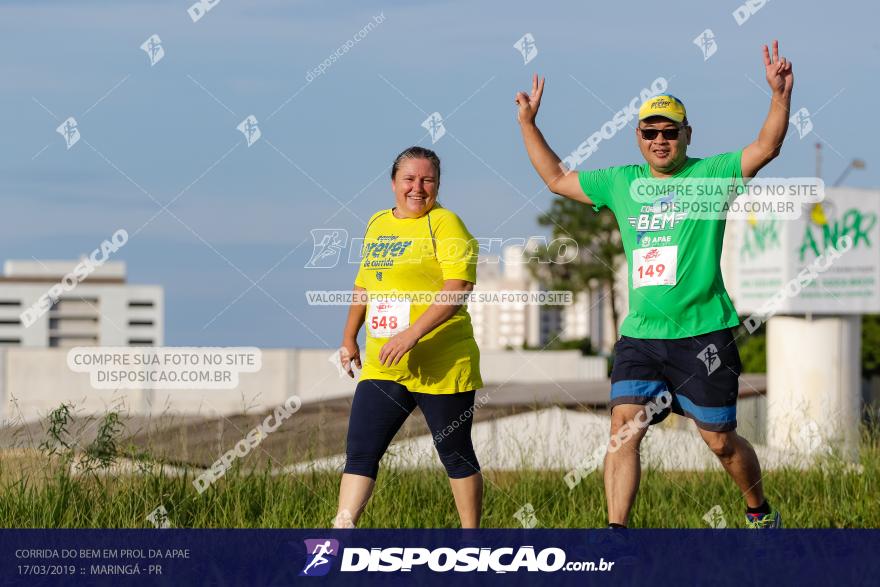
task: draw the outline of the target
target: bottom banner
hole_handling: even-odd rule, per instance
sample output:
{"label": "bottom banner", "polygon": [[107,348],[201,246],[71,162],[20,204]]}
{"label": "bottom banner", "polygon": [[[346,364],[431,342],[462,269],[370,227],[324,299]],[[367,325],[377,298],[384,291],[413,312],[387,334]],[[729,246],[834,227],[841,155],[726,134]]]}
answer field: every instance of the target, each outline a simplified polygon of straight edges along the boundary
{"label": "bottom banner", "polygon": [[0,585],[223,585],[278,586],[300,584],[446,584],[451,579],[467,584],[637,585],[649,581],[665,584],[759,585],[868,585],[880,583],[880,530],[339,530],[181,530],[50,530],[0,529]]}

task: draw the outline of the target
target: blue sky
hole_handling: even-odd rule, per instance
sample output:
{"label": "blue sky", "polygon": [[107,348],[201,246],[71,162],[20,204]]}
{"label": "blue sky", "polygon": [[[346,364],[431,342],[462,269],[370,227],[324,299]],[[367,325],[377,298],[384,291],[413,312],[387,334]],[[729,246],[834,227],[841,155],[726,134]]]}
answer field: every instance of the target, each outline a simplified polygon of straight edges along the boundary
{"label": "blue sky", "polygon": [[[314,2],[221,0],[196,23],[187,15],[189,0],[86,2],[28,0],[0,4],[0,114],[5,132],[0,135],[1,258],[77,258],[122,227],[134,235],[116,257],[127,262],[130,282],[163,285],[166,293],[166,345],[332,346],[338,344],[345,310],[307,307],[306,289],[345,289],[351,286],[356,267],[342,264],[333,269],[307,270],[313,228],[341,228],[358,237],[372,212],[393,204],[386,170],[399,150],[416,143],[436,149],[444,162],[440,200],[462,217],[475,237],[508,238],[545,234],[535,219],[552,201],[527,159],[515,120],[514,92],[527,88],[534,70],[548,77],[539,125],[560,156],[570,152],[657,77],[669,79],[669,91],[684,99],[694,130],[691,156],[706,156],[743,147],[754,139],[768,109],[760,46],[777,37],[795,72],[794,107],[811,111],[814,131],[800,140],[792,126],[781,157],[764,170],[763,176],[806,176],[814,174],[814,143],[823,140],[825,181],[834,181],[854,156],[867,160],[867,169],[851,172],[847,185],[880,187],[880,162],[869,145],[879,123],[868,111],[877,94],[880,49],[873,3],[844,1],[807,8],[791,0],[771,0],[740,26],[732,15],[741,2],[547,2]],[[602,143],[582,169],[641,161],[629,129]],[[385,18],[323,74],[307,84],[305,75],[381,13]],[[447,134],[433,145],[420,123],[434,110],[444,116]],[[70,115],[77,119],[82,140],[68,150],[55,128]],[[166,56],[152,68],[140,46],[152,33],[160,36]],[[263,137],[249,147],[236,127],[247,115],[256,115]],[[512,45],[527,32],[533,34],[539,54],[527,65]],[[707,60],[693,41],[707,27],[714,33],[718,51]],[[177,196],[167,211],[153,216]]]}

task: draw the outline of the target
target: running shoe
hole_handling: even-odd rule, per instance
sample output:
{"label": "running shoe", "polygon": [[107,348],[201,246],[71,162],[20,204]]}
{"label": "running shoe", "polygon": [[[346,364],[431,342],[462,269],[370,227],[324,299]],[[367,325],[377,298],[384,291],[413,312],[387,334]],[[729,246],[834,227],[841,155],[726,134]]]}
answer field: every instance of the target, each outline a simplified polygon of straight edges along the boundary
{"label": "running shoe", "polygon": [[781,516],[778,510],[773,509],[770,513],[765,514],[757,513],[746,513],[746,519],[747,527],[751,529],[776,528],[782,528]]}

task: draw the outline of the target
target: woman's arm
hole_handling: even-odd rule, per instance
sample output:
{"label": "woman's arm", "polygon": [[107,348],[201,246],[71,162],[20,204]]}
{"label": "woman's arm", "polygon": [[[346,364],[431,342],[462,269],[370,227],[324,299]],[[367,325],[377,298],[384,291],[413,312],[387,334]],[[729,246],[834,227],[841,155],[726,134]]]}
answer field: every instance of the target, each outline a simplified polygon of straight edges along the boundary
{"label": "woman's arm", "polygon": [[[461,303],[434,303],[412,324],[405,330],[389,339],[380,351],[379,360],[383,366],[389,366],[396,365],[408,351],[412,349],[421,338],[432,331],[452,317],[464,303],[466,293],[473,290],[474,284],[468,281],[457,279],[444,280],[444,285],[440,292],[447,301],[450,297],[461,297]],[[461,296],[454,295],[461,292]]]}
{"label": "woman's arm", "polygon": [[353,292],[354,298],[350,306],[348,315],[344,329],[342,344],[340,350],[340,357],[343,368],[353,379],[354,375],[352,368],[352,362],[358,369],[362,368],[357,337],[359,331],[365,320],[366,310],[366,306],[363,299],[359,299],[365,295],[366,289],[355,285]]}

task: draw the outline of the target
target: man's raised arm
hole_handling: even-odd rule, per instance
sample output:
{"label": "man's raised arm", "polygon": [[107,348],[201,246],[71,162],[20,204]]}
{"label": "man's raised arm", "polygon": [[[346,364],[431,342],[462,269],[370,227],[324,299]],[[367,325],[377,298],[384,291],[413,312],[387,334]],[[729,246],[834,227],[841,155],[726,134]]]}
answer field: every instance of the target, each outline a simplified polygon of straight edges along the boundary
{"label": "man's raised arm", "polygon": [[580,185],[577,172],[564,173],[560,159],[549,146],[535,123],[535,119],[539,108],[545,80],[541,78],[539,83],[538,74],[534,74],[532,90],[530,95],[522,91],[517,94],[515,100],[518,106],[518,118],[527,152],[533,166],[551,191],[559,195],[588,204],[593,203],[584,193]]}
{"label": "man's raised arm", "polygon": [[793,82],[793,75],[791,62],[784,58],[779,58],[778,41],[773,41],[772,61],[767,45],[763,46],[764,60],[767,82],[772,92],[770,110],[756,140],[745,148],[742,153],[741,168],[743,178],[750,178],[779,154],[788,128]]}

